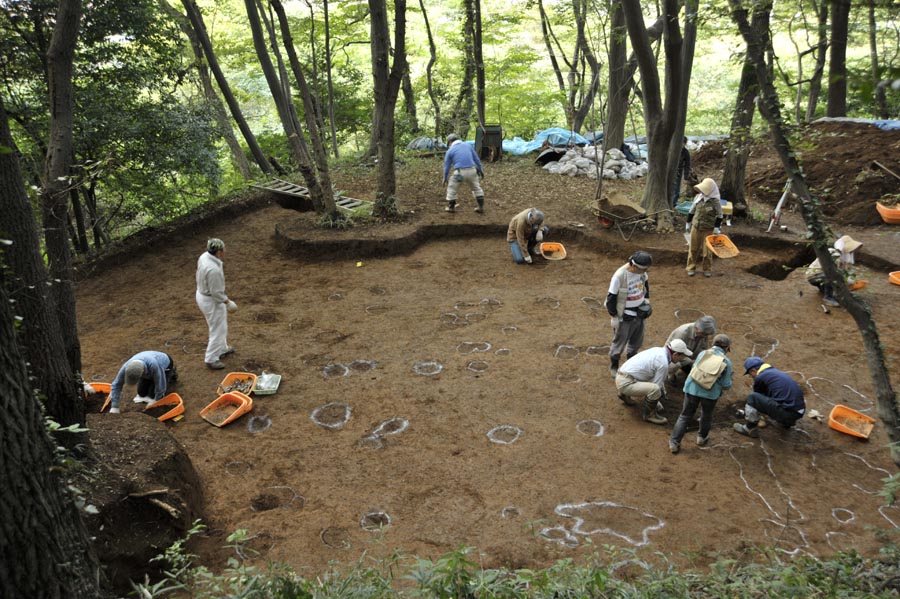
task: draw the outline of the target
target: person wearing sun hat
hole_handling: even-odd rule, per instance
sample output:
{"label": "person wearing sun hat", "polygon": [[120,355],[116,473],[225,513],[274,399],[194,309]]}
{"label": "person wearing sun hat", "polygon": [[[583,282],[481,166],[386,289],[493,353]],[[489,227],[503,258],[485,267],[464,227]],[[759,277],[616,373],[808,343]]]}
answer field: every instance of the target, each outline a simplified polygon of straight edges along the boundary
{"label": "person wearing sun hat", "polygon": [[627,405],[633,405],[632,397],[642,398],[642,419],[653,424],[664,425],[669,421],[661,415],[662,407],[661,399],[665,397],[665,381],[670,363],[679,361],[684,357],[692,357],[692,352],[681,339],[676,339],[661,347],[653,347],[638,353],[629,359],[618,369],[615,380],[619,398]]}
{"label": "person wearing sun hat", "polygon": [[[848,235],[843,235],[835,241],[833,247],[829,249],[829,253],[839,268],[847,272],[848,282],[852,282],[855,276],[851,267],[855,262],[855,253],[863,244]],[[808,282],[819,290],[823,297],[823,303],[830,306],[839,306],[838,302],[833,295],[834,286],[827,278],[822,269],[819,259],[818,258],[806,268],[806,277]]]}
{"label": "person wearing sun hat", "polygon": [[804,415],[806,408],[804,393],[799,385],[790,375],[775,368],[758,356],[751,356],[744,361],[745,374],[753,377],[753,391],[746,397],[744,412],[746,423],[736,423],[732,426],[737,433],[754,438],[758,437],[758,427],[761,415],[766,415],[771,420],[784,428],[790,428]]}
{"label": "person wearing sun hat", "polygon": [[686,268],[688,276],[694,276],[699,262],[706,277],[712,276],[711,270],[712,264],[712,255],[705,243],[706,237],[711,234],[720,235],[720,228],[723,218],[720,193],[716,182],[710,178],[706,178],[693,187],[697,194],[689,210],[685,227],[685,231],[690,234],[689,248]]}
{"label": "person wearing sun hat", "polygon": [[227,312],[236,310],[238,305],[226,296],[223,263],[226,251],[225,244],[221,239],[212,238],[207,241],[206,250],[198,259],[195,277],[196,281],[195,299],[208,324],[209,335],[205,356],[205,364],[209,369],[220,370],[226,368],[221,358],[233,353],[235,349],[227,344],[228,331]]}

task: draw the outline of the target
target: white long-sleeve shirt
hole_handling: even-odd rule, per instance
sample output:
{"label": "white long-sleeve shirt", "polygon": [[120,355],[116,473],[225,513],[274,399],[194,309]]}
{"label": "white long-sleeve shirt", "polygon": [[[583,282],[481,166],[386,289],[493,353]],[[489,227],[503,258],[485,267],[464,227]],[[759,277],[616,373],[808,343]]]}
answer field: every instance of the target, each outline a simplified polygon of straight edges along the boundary
{"label": "white long-sleeve shirt", "polygon": [[218,302],[227,303],[229,300],[225,292],[225,284],[223,264],[222,260],[213,255],[208,252],[204,252],[198,259],[196,275],[197,291],[203,295],[208,296]]}
{"label": "white long-sleeve shirt", "polygon": [[625,362],[619,369],[621,373],[629,375],[638,381],[655,383],[664,389],[665,381],[668,371],[668,367],[671,360],[671,352],[665,347],[654,347],[640,352]]}

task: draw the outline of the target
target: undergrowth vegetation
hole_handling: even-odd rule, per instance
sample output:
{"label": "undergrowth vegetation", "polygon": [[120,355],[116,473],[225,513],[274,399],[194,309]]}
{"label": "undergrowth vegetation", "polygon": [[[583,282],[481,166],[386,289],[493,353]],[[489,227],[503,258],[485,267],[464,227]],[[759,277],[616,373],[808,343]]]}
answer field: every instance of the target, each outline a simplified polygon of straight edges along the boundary
{"label": "undergrowth vegetation", "polygon": [[163,564],[165,573],[162,581],[133,584],[136,595],[142,599],[188,596],[197,599],[310,599],[355,598],[518,599],[620,597],[625,598],[706,597],[900,597],[900,550],[894,541],[887,541],[878,558],[865,558],[854,552],[841,552],[823,560],[807,555],[792,557],[762,548],[749,553],[746,560],[718,559],[705,571],[680,571],[664,555],[657,555],[659,566],[638,559],[632,551],[606,546],[585,560],[562,559],[545,569],[488,569],[481,566],[474,548],[463,547],[434,561],[396,553],[379,561],[364,555],[357,563],[344,566],[334,565],[330,571],[313,578],[303,578],[283,565],[270,563],[265,569],[247,563],[252,557],[242,546],[247,532],[238,531],[227,539],[236,554],[219,574],[199,565],[185,547],[188,539],[204,529],[198,522],[184,540],[177,542],[154,560]]}

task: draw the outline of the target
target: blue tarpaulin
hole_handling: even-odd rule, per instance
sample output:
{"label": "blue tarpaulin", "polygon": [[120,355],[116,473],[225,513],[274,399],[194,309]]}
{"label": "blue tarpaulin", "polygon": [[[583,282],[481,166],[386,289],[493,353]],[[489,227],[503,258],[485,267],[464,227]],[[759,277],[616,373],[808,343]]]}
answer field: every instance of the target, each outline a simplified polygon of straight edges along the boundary
{"label": "blue tarpaulin", "polygon": [[523,155],[540,149],[546,140],[552,147],[566,147],[572,145],[589,145],[589,141],[580,135],[571,131],[559,128],[550,128],[538,133],[532,141],[526,141],[517,137],[512,140],[503,140],[502,145],[502,151],[516,155]]}

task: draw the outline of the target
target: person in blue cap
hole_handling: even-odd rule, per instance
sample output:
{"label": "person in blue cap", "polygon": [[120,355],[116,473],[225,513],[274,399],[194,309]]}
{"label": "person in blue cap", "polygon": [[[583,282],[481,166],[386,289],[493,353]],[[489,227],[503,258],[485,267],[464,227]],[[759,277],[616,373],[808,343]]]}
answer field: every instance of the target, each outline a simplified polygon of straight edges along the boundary
{"label": "person in blue cap", "polygon": [[758,356],[751,356],[744,361],[745,374],[753,377],[753,391],[747,396],[744,411],[746,423],[735,423],[733,427],[737,433],[754,438],[758,437],[758,427],[761,415],[766,415],[775,423],[785,428],[790,428],[805,414],[806,406],[803,391],[796,381],[788,374],[775,368]]}

